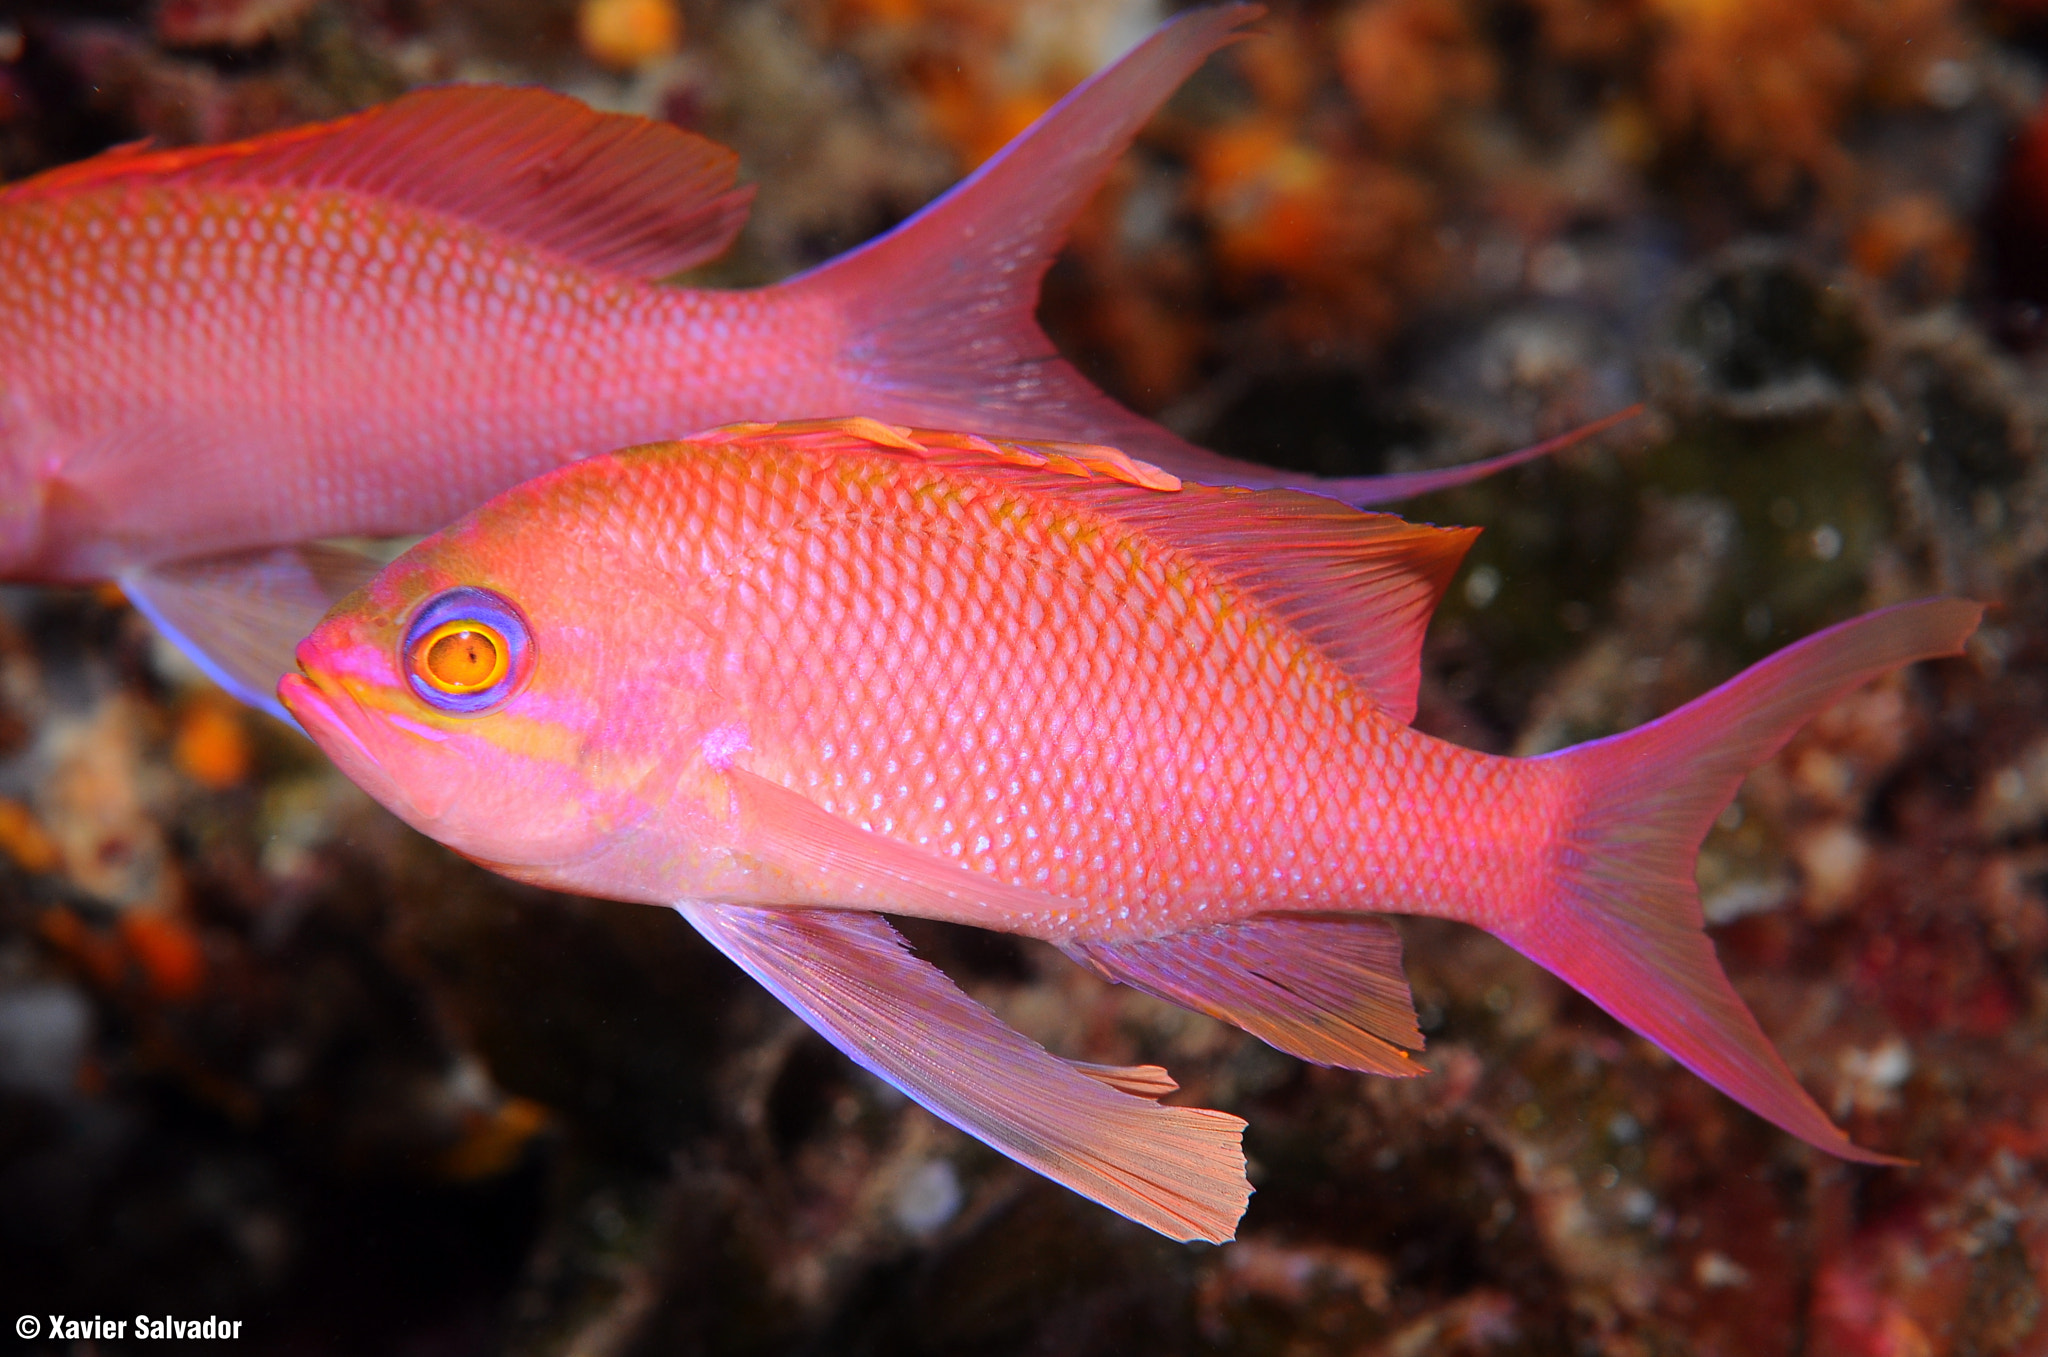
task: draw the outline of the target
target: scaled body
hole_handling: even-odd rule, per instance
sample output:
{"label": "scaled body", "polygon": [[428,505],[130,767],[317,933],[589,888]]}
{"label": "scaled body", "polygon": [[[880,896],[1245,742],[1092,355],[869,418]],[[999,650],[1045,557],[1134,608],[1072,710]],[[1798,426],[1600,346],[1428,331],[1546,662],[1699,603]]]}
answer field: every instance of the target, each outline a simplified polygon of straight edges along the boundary
{"label": "scaled body", "polygon": [[416,535],[448,521],[493,492],[582,454],[754,408],[804,409],[841,396],[841,317],[814,295],[666,289],[554,255],[474,224],[352,192],[144,180],[48,197],[0,198],[0,275],[16,280],[0,313],[0,384],[9,404],[0,434],[9,473],[11,575],[81,582],[188,556],[325,537]]}
{"label": "scaled body", "polygon": [[[674,905],[855,1055],[1028,1164],[999,1116],[942,1103],[957,1084],[877,1055],[884,1032],[918,1029],[913,1002],[847,1017],[891,972],[858,910],[927,915],[1045,938],[1106,974],[1231,1020],[1297,1055],[1384,1073],[1410,1073],[1418,1035],[1384,912],[1437,914],[1487,928],[1542,962],[1762,1114],[1834,1152],[1864,1158],[1801,1091],[1728,985],[1699,926],[1692,854],[1743,774],[1832,696],[1909,658],[1953,650],[1976,621],[1975,605],[1939,600],[1861,619],[1780,655],[1652,727],[1540,760],[1500,759],[1412,731],[1421,630],[1471,537],[1298,495],[1190,487],[1105,449],[1019,446],[860,421],[781,429],[756,426],[588,461],[511,491],[402,558],[307,640],[283,700],[349,774],[422,830],[512,876],[564,889]],[[441,697],[419,626],[457,627],[478,608],[475,635],[498,635],[495,687]],[[1159,1229],[1225,1232],[1230,1194],[1215,1185],[1169,1220],[1080,1185]],[[821,935],[850,928],[837,961]]]}
{"label": "scaled body", "polygon": [[[1167,547],[1141,524],[1194,494],[1008,467],[981,477],[977,453],[933,461],[827,432],[793,438],[735,437],[590,460],[571,478],[512,493],[445,540],[477,554],[449,573],[499,581],[533,618],[576,618],[585,636],[541,647],[548,704],[525,715],[529,754],[572,753],[556,774],[566,788],[586,776],[590,745],[571,736],[577,721],[602,721],[604,759],[588,790],[621,806],[606,822],[632,825],[612,841],[534,850],[533,822],[495,806],[456,847],[556,887],[664,903],[683,898],[779,903],[794,886],[809,903],[862,907],[881,900],[857,880],[821,873],[797,883],[704,826],[721,815],[730,765],[802,794],[827,814],[1018,889],[1008,897],[960,901],[947,918],[1046,938],[1146,936],[1200,919],[1222,922],[1276,909],[1408,908],[1416,902],[1483,923],[1531,871],[1501,846],[1542,842],[1557,814],[1545,773],[1512,780],[1521,763],[1458,748],[1408,730],[1414,684],[1378,696],[1193,549]],[[1336,521],[1385,529],[1366,542],[1406,577],[1393,618],[1379,618],[1400,661],[1411,665],[1422,620],[1470,537],[1308,502],[1304,538]],[[1234,547],[1232,497],[1213,495],[1212,558]],[[451,807],[432,831],[445,837],[464,812]],[[546,718],[572,692],[589,706]]]}

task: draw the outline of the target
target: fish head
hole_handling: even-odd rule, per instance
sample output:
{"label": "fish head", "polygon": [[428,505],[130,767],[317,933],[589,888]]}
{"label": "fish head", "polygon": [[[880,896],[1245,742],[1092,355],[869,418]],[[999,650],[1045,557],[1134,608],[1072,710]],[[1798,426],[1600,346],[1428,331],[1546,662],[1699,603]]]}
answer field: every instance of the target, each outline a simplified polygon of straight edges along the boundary
{"label": "fish head", "polygon": [[559,558],[514,535],[466,534],[459,527],[418,544],[334,608],[296,650],[299,672],[283,678],[278,697],[308,734],[351,779],[412,826],[489,867],[542,884],[574,884],[573,865],[603,853],[644,810],[645,766],[625,755],[604,715],[603,635],[589,608],[572,607]]}

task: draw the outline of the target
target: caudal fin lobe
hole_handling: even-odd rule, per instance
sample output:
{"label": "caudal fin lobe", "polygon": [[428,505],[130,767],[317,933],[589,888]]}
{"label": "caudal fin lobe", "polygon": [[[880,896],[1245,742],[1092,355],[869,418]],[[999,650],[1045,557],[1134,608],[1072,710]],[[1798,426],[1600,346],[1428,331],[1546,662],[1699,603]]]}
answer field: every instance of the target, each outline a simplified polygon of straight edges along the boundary
{"label": "caudal fin lobe", "polygon": [[1803,1089],[1732,987],[1704,930],[1694,868],[1700,843],[1747,773],[1777,752],[1803,724],[1849,691],[1897,667],[1922,659],[1958,654],[1981,617],[1982,606],[1964,600],[1932,599],[1893,607],[1836,625],[1764,660],[1697,700],[1644,727],[1547,756],[1567,765],[1581,810],[1559,849],[1556,893],[1541,914],[1498,934],[1719,1089],[1796,1136],[1845,1159],[1877,1163],[1904,1162],[1856,1147]]}
{"label": "caudal fin lobe", "polygon": [[1210,55],[1246,36],[1244,27],[1265,12],[1254,3],[1184,12],[1070,94],[954,189],[884,236],[784,285],[793,292],[813,294],[844,320],[839,409],[823,413],[867,413],[901,424],[964,429],[995,436],[1111,445],[1200,484],[1315,491],[1357,506],[1383,504],[1476,480],[1576,443],[1640,413],[1635,406],[1557,438],[1466,464],[1405,473],[1329,479],[1242,462],[1204,449],[1115,403],[1061,357],[1036,321],[1040,284],[1072,225],[1147,120]]}
{"label": "caudal fin lobe", "polygon": [[1116,404],[1061,359],[1035,319],[1040,283],[1073,222],[1150,116],[1210,55],[1242,37],[1242,27],[1264,13],[1259,5],[1239,4],[1182,14],[1069,95],[954,189],[885,235],[785,285],[825,293],[849,323],[845,370],[850,408],[884,413],[897,422],[964,428],[991,434],[1111,444],[1196,479],[1228,481],[1246,466],[1209,453]]}

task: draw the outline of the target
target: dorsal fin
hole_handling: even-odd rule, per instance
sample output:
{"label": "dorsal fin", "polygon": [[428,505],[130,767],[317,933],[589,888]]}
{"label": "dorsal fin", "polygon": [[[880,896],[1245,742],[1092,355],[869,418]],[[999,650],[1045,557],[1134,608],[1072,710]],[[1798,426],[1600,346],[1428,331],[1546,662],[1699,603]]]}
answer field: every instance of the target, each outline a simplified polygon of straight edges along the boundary
{"label": "dorsal fin", "polygon": [[1090,445],[999,439],[890,425],[859,417],[780,424],[737,424],[694,437],[689,442],[777,441],[820,451],[890,450],[975,471],[993,471],[1016,484],[1044,488],[1070,504],[1086,505],[1187,552],[1231,584],[1246,590],[1306,637],[1371,693],[1387,714],[1404,723],[1413,721],[1417,700],[1420,647],[1429,620],[1479,529],[1437,527],[1356,509],[1329,499],[1289,490],[1251,491],[1195,485],[1111,448]]}
{"label": "dorsal fin", "polygon": [[1411,523],[1394,515],[1355,510],[1336,501],[1291,490],[1246,491],[1188,486],[1181,494],[1132,500],[1116,517],[1139,523],[1244,589],[1301,632],[1370,693],[1387,715],[1405,724],[1414,720],[1418,698],[1421,646],[1429,622],[1479,529]]}
{"label": "dorsal fin", "polygon": [[29,179],[0,192],[0,202],[27,202],[118,184],[245,184],[281,188],[349,190],[433,210],[491,229],[594,269],[650,279],[670,275],[723,253],[744,221],[753,190],[733,187],[738,160],[730,150],[672,125],[627,115],[599,113],[573,99],[541,89],[486,86],[451,86],[418,91],[356,115],[229,144],[166,150],[131,144]]}

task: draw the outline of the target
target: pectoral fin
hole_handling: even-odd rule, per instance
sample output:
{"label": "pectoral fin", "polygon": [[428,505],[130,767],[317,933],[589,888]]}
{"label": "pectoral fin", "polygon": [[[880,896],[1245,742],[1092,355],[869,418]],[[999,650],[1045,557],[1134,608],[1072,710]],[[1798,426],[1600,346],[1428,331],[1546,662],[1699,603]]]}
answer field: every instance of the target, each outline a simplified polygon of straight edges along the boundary
{"label": "pectoral fin", "polygon": [[800,881],[833,889],[835,904],[953,920],[977,926],[1057,934],[1062,921],[1078,907],[1076,902],[1045,892],[1014,886],[958,865],[930,851],[861,828],[830,813],[800,793],[737,766],[726,771],[741,817],[741,846],[756,858],[790,872]]}
{"label": "pectoral fin", "polygon": [[942,972],[911,954],[901,936],[878,916],[840,911],[684,903],[678,910],[719,949],[759,980],[840,1050],[945,1120],[1042,1175],[1174,1239],[1230,1240],[1250,1194],[1240,1139],[1245,1122],[1221,1111],[1163,1106],[1150,1099],[1174,1086],[1156,1067],[1080,1066],[1061,1060],[1004,1024],[951,983]]}
{"label": "pectoral fin", "polygon": [[368,580],[385,564],[378,555],[330,544],[301,544],[164,563],[125,572],[119,582],[130,601],[214,680],[239,699],[292,723],[274,694],[280,677],[296,668],[294,649],[334,604]]}
{"label": "pectoral fin", "polygon": [[1265,915],[1239,922],[1192,929],[1157,938],[1115,942],[1073,942],[1063,949],[1106,977],[1239,1026],[1277,1048],[1316,1063],[1393,1076],[1418,1075],[1427,1069],[1407,1053],[1424,1045],[1402,968],[1400,937],[1384,919],[1358,914]]}

